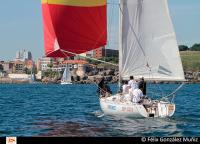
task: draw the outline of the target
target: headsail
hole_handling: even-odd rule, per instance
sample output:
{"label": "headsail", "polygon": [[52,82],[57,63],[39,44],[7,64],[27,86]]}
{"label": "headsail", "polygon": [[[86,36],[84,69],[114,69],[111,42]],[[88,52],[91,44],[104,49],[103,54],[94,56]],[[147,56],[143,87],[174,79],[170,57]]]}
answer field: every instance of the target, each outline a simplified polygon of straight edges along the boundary
{"label": "headsail", "polygon": [[169,13],[168,7],[167,0],[121,0],[121,4],[120,8],[121,14],[121,24],[122,32],[121,36],[122,46],[120,49],[120,72],[122,78],[127,79],[131,75],[138,77],[144,77],[145,79],[166,80],[175,80],[180,81],[184,80],[184,75],[181,61],[175,34],[172,22]]}
{"label": "headsail", "polygon": [[46,56],[53,57],[65,57],[71,54],[66,52],[72,52],[78,54],[106,45],[107,39],[107,19],[106,4],[106,0],[42,0],[43,23],[44,27],[44,38],[45,52]]}

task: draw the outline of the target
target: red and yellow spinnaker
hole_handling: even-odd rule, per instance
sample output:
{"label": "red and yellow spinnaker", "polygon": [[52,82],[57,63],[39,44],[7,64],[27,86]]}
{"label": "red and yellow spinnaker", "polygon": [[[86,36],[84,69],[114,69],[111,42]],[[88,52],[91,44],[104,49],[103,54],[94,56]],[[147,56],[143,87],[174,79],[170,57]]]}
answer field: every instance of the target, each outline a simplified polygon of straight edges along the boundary
{"label": "red and yellow spinnaker", "polygon": [[44,29],[44,40],[45,52],[46,56],[51,57],[65,57],[70,55],[68,52],[79,54],[106,45],[107,39],[107,19],[106,4],[106,0],[42,0],[43,23]]}

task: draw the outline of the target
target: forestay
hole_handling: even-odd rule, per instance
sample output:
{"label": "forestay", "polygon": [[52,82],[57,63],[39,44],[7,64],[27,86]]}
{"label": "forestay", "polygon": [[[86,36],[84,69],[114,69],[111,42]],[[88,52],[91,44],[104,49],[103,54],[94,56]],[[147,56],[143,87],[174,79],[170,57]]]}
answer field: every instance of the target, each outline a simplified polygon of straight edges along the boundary
{"label": "forestay", "polygon": [[121,41],[120,56],[120,62],[119,66],[121,77],[124,79],[126,79],[131,75],[138,78],[143,77],[146,79],[165,80],[173,80],[180,81],[184,80],[184,75],[181,62],[177,44],[176,38],[171,19],[169,13],[168,7],[167,0],[121,0],[120,8],[121,14],[121,33],[120,37]]}

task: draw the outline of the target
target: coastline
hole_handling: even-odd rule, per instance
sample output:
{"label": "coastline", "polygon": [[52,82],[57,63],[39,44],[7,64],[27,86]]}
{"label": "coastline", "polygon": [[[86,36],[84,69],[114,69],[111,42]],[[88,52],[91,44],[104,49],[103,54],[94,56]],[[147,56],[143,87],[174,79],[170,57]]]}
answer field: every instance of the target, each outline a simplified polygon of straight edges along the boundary
{"label": "coastline", "polygon": [[29,80],[25,79],[20,79],[20,80],[8,78],[0,78],[0,84],[22,84],[29,83]]}
{"label": "coastline", "polygon": [[[0,84],[31,84],[29,80],[25,79],[20,79],[20,80],[8,78],[0,78]],[[150,81],[147,83],[156,84],[179,84],[183,83],[188,84],[200,84],[200,81],[198,80],[190,80],[182,82],[172,81]],[[42,80],[37,80],[36,83],[45,84],[60,84],[61,81],[59,80],[57,80],[49,78],[46,78]],[[89,79],[85,80],[75,81],[71,82],[74,84],[92,84],[96,83],[97,77],[96,77],[94,78],[92,79],[94,80]],[[111,77],[111,80],[106,80],[105,82],[109,84],[117,84],[118,82],[118,80],[117,79],[113,80]]]}
{"label": "coastline", "polygon": [[[109,84],[114,84],[119,82],[119,73],[117,69],[111,69],[107,68],[107,69],[96,71],[93,69],[87,72],[83,72],[81,73],[82,75],[81,76],[76,74],[76,73],[71,76],[71,82],[74,84],[93,84],[98,83],[99,80],[103,77],[105,78],[105,82]],[[33,83],[50,84],[60,84],[61,82],[62,75],[61,73],[58,75],[45,75],[40,78],[42,79],[35,79],[35,81],[30,81],[30,79],[24,78],[16,79],[9,77],[0,77],[0,84],[4,83],[7,84],[29,84]],[[157,81],[151,80],[153,81],[148,81],[148,83],[157,84],[179,84],[183,83],[188,84],[200,84],[200,72],[185,71],[184,73],[185,75],[185,81]]]}

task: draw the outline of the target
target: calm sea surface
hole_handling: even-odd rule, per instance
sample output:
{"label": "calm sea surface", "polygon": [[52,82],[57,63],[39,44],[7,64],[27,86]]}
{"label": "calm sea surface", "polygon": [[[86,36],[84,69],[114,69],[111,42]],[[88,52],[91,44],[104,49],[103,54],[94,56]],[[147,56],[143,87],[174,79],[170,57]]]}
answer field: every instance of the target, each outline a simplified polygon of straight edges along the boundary
{"label": "calm sea surface", "polygon": [[[173,117],[169,119],[160,119],[154,118],[136,119],[120,118],[108,116],[102,116],[101,118],[102,113],[100,109],[98,97],[96,94],[96,85],[67,85],[63,86],[59,85],[27,84],[28,85],[2,84],[0,86],[0,136],[96,136],[139,136],[200,136],[200,84],[190,84],[184,85],[175,98],[176,106],[176,111]],[[174,84],[152,85],[148,85],[148,90],[156,91],[156,96],[162,94],[168,94],[178,87],[179,85]],[[117,85],[111,85],[112,91],[117,91]],[[152,93],[148,94],[152,97]]]}

